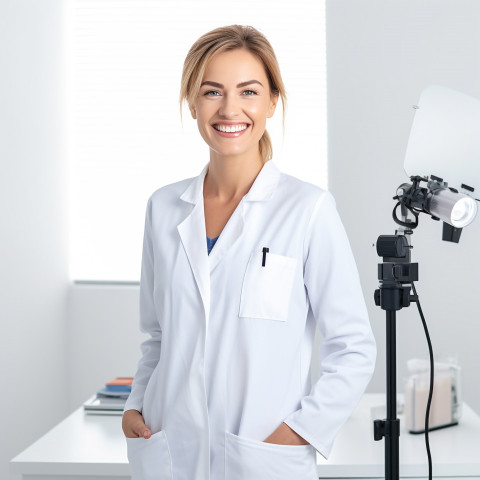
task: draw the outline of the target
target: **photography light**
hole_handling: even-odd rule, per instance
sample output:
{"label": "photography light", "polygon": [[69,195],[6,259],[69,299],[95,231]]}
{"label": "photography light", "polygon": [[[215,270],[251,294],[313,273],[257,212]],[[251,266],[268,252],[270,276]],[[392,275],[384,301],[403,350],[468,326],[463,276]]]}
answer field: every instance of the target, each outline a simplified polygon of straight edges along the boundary
{"label": "photography light", "polygon": [[[444,221],[442,240],[458,242],[461,234],[461,229],[473,221],[477,213],[476,194],[480,189],[480,100],[445,87],[432,85],[423,90],[415,107],[415,114],[407,146],[404,164],[405,171],[412,181],[412,184],[404,184],[399,187],[396,198],[402,206],[402,217],[408,210],[415,216],[415,222],[409,228],[415,228],[418,224],[418,213],[423,212],[429,214],[435,219]],[[394,221],[405,226],[394,210]],[[427,184],[421,188],[420,182]]]}
{"label": "photography light", "polygon": [[[444,233],[443,239],[445,240],[458,242],[462,228],[468,225],[474,220],[478,209],[476,200],[467,194],[460,193],[455,189],[449,188],[447,183],[440,178],[433,176],[425,178],[418,176],[411,177],[412,184],[405,183],[399,186],[397,190],[397,196],[393,198],[399,201],[393,210],[393,217],[396,223],[411,228],[415,228],[418,224],[418,214],[422,212],[429,214],[433,219],[445,222],[448,226],[444,227],[444,231],[451,231],[452,227],[458,231],[458,236],[451,238]],[[405,222],[399,219],[397,213],[398,206],[402,206],[402,217],[405,217],[405,209],[409,210],[415,217],[415,222],[409,222],[407,226]],[[423,181],[426,185],[424,187],[420,186]]]}

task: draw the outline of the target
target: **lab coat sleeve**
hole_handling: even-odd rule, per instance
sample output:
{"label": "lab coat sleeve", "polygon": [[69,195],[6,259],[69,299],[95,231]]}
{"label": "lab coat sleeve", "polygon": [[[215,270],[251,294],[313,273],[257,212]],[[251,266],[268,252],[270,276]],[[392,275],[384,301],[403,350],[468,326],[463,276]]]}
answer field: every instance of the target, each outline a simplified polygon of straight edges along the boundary
{"label": "lab coat sleeve", "polygon": [[321,454],[327,458],[331,451],[336,434],[357,405],[373,373],[376,355],[376,345],[369,321],[356,266],[346,234],[336,209],[334,200],[330,193],[324,192],[318,199],[308,226],[304,246],[304,282],[307,290],[311,311],[322,336],[320,356],[320,376],[308,395],[301,400],[300,408],[283,421],[306,440]]}
{"label": "lab coat sleeve", "polygon": [[155,311],[153,297],[154,275],[154,257],[152,231],[152,206],[150,200],[147,207],[143,245],[139,303],[140,311],[140,329],[143,333],[147,333],[150,337],[141,344],[142,355],[138,365],[132,386],[132,390],[126,402],[124,411],[132,409],[142,412],[144,394],[149,380],[160,358],[160,354],[162,333],[160,327]]}

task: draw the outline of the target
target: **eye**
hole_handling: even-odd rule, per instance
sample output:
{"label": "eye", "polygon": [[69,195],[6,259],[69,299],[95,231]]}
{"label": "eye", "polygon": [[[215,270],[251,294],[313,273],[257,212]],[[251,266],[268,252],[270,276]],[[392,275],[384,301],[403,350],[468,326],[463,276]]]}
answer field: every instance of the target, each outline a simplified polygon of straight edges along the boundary
{"label": "eye", "polygon": [[203,94],[206,96],[218,96],[221,94],[217,91],[216,91],[210,90],[212,91],[207,91]]}
{"label": "eye", "polygon": [[244,96],[251,96],[256,95],[259,93],[256,91],[251,89],[247,89],[242,92]]}

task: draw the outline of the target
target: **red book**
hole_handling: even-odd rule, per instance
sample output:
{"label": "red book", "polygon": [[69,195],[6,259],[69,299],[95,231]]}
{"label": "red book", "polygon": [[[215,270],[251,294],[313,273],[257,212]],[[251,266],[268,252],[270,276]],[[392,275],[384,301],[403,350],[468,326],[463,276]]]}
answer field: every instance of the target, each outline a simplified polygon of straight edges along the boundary
{"label": "red book", "polygon": [[107,390],[114,391],[131,391],[131,386],[133,381],[133,377],[118,377],[110,381],[105,384]]}

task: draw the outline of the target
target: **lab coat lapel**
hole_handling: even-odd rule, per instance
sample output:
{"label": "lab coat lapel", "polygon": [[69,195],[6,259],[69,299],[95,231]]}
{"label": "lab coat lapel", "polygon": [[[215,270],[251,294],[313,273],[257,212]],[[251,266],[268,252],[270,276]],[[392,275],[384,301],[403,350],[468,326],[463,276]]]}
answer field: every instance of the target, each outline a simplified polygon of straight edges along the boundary
{"label": "lab coat lapel", "polygon": [[242,199],[234,212],[225,226],[208,258],[211,273],[217,265],[218,265],[224,256],[233,246],[238,241],[242,234],[245,226],[245,212],[247,208],[246,203],[257,201],[266,201],[271,197],[277,185],[280,175],[279,171],[272,161],[266,162],[257,176],[248,193]]}
{"label": "lab coat lapel", "polygon": [[206,243],[206,235],[203,196],[203,183],[208,167],[208,163],[199,176],[195,178],[187,189],[180,198],[184,201],[194,205],[190,213],[177,227],[179,234],[187,256],[198,288],[200,293],[205,311],[207,322],[208,322],[210,306],[210,279],[208,257]]}

